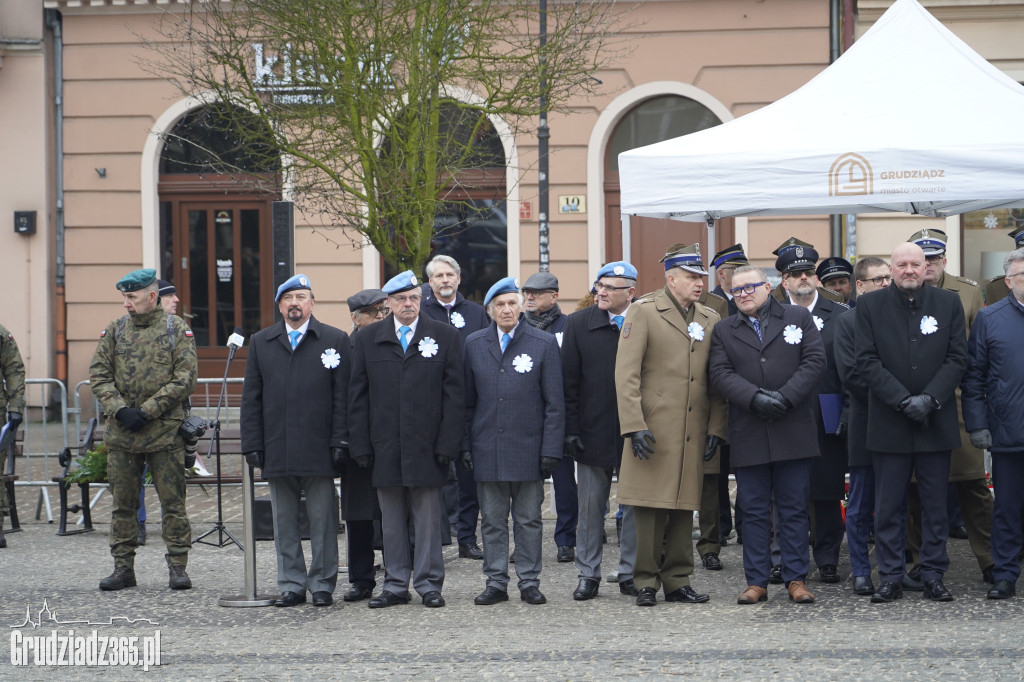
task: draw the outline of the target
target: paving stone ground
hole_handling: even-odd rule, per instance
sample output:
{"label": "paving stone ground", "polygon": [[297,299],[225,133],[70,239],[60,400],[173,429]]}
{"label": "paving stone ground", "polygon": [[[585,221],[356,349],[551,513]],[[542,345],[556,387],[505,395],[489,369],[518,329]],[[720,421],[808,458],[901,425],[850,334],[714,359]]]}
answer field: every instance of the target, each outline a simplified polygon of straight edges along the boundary
{"label": "paving stone ground", "polygon": [[[957,598],[952,604],[933,604],[912,593],[893,605],[871,605],[867,598],[854,596],[844,551],[841,585],[808,584],[819,599],[813,606],[788,603],[783,586],[770,586],[768,603],[739,607],[734,600],[744,586],[740,546],[729,544],[722,552],[725,571],[695,570],[693,587],[712,596],[708,604],[694,605],[660,603],[654,608],[640,608],[605,582],[597,599],[575,603],[570,596],[578,581],[575,565],[555,562],[554,520],[545,504],[545,560],[540,584],[550,603],[532,607],[519,601],[513,585],[510,602],[488,607],[474,606],[473,599],[484,587],[479,561],[458,558],[456,546],[444,547],[446,609],[425,609],[416,598],[410,605],[370,611],[365,602],[324,607],[226,609],[217,605],[219,597],[243,592],[243,553],[234,546],[194,546],[188,569],[195,587],[190,591],[170,592],[158,529],[159,509],[154,491],[149,491],[150,539],[135,561],[139,587],[107,594],[96,587],[113,566],[107,544],[110,499],[102,497],[95,510],[96,532],[66,537],[56,537],[56,524],[34,519],[38,489],[21,487],[17,499],[24,531],[8,535],[9,547],[0,551],[0,680],[53,679],[71,672],[57,667],[11,665],[12,633],[44,635],[55,629],[112,636],[150,636],[160,630],[162,664],[144,673],[140,667],[74,668],[75,679],[307,679],[400,680],[507,679],[567,680],[666,679],[920,679],[924,680],[1019,679],[1024,675],[1024,597],[999,603],[987,600],[980,572],[966,541],[950,541],[951,568],[945,581]],[[190,486],[188,507],[195,535],[209,529],[216,519],[216,498]],[[275,562],[272,542],[256,542],[259,592],[274,592]],[[39,629],[19,628],[28,613],[35,619],[45,600],[58,621],[116,622],[112,625],[44,625]],[[228,529],[241,539],[241,491],[226,487],[223,504]],[[612,520],[608,521],[605,572],[615,569],[618,553]],[[117,618],[147,619],[158,625],[117,623]]]}

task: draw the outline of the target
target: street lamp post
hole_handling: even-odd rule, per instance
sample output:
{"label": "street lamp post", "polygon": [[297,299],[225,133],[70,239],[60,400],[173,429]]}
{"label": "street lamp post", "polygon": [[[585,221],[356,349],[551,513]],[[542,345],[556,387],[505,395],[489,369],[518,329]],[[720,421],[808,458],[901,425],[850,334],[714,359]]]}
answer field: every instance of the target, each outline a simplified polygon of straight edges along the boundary
{"label": "street lamp post", "polygon": [[549,269],[549,186],[548,171],[549,167],[548,150],[549,135],[547,105],[546,45],[547,41],[546,0],[539,0],[539,34],[540,56],[540,121],[538,129],[538,168],[539,172],[538,207],[539,270],[546,273]]}

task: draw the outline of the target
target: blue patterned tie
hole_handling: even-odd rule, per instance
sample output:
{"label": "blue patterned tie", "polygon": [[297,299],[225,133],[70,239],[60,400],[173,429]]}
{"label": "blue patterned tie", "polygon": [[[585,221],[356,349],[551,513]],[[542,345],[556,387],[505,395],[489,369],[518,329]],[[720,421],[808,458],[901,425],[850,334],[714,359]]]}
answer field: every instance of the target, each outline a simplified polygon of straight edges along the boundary
{"label": "blue patterned tie", "polygon": [[760,323],[758,318],[752,318],[752,322],[755,330],[758,336],[759,340],[763,340],[761,333]]}
{"label": "blue patterned tie", "polygon": [[624,316],[620,315],[614,315],[613,319],[615,326],[619,329],[621,329],[624,321]]}
{"label": "blue patterned tie", "polygon": [[293,350],[297,347],[299,340],[301,336],[301,331],[294,331],[289,332],[291,347]]}
{"label": "blue patterned tie", "polygon": [[403,351],[406,351],[408,346],[409,341],[406,337],[409,332],[411,332],[411,327],[402,325],[399,329],[400,341]]}
{"label": "blue patterned tie", "polygon": [[503,354],[511,338],[508,333],[504,333],[501,339],[501,348]]}

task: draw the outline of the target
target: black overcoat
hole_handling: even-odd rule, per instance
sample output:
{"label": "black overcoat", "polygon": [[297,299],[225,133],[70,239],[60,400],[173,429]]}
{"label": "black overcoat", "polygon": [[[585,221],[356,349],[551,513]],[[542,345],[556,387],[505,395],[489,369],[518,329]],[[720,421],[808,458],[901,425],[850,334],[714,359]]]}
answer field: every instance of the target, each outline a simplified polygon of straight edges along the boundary
{"label": "black overcoat", "polygon": [[857,366],[855,345],[856,315],[855,310],[850,310],[838,316],[835,322],[834,359],[839,376],[842,383],[848,409],[847,449],[849,466],[871,466],[873,461],[867,448],[868,396],[868,389]]}
{"label": "black overcoat", "polygon": [[841,500],[845,495],[845,476],[848,465],[846,438],[834,436],[834,431],[826,432],[818,395],[823,394],[842,395],[842,386],[835,362],[834,347],[836,336],[836,320],[850,309],[845,305],[819,296],[812,312],[812,318],[820,331],[826,355],[826,370],[819,382],[811,401],[816,404],[815,413],[818,439],[821,456],[812,463],[810,490],[811,499],[824,501]]}
{"label": "black overcoat", "polygon": [[[348,521],[369,521],[381,518],[380,514],[377,494],[372,482],[372,468],[360,468],[351,457],[346,463],[340,478],[341,490],[341,509],[342,519]],[[350,335],[350,343],[354,348],[356,336],[360,330],[356,329]]]}

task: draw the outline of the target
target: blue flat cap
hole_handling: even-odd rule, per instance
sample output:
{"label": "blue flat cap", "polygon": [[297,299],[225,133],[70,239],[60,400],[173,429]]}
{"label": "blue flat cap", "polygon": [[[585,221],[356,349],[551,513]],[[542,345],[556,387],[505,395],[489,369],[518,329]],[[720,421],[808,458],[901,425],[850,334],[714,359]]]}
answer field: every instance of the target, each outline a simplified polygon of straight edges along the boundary
{"label": "blue flat cap", "polygon": [[520,290],[518,279],[511,277],[506,277],[493,284],[488,291],[484,299],[485,308],[491,301],[496,296],[507,293],[518,293]]}
{"label": "blue flat cap", "polygon": [[156,273],[155,269],[139,269],[129,273],[116,283],[116,288],[122,292],[132,292],[140,290],[152,284],[156,281]]}
{"label": "blue flat cap", "polygon": [[816,272],[819,281],[823,282],[836,277],[853,277],[853,267],[851,263],[843,258],[835,257],[831,257],[822,261],[818,266]]}
{"label": "blue flat cap", "polygon": [[599,269],[595,278],[595,282],[604,277],[618,277],[636,280],[638,275],[636,268],[630,263],[623,261],[617,261],[608,263]]}
{"label": "blue flat cap", "polygon": [[934,256],[944,254],[946,250],[948,239],[946,233],[940,230],[926,228],[914,233],[908,240],[922,248],[926,256]]}
{"label": "blue flat cap", "polygon": [[660,260],[663,264],[666,272],[671,269],[677,267],[690,272],[701,275],[708,275],[707,270],[703,266],[702,258],[700,250],[700,245],[696,243],[688,246],[681,243],[670,245],[665,254]]}
{"label": "blue flat cap", "polygon": [[418,286],[417,278],[411,270],[406,270],[390,279],[381,289],[386,295],[390,295],[410,290]]}
{"label": "blue flat cap", "polygon": [[814,272],[816,263],[818,259],[818,254],[815,249],[801,246],[796,246],[792,248],[785,249],[779,254],[775,264],[775,269],[780,273],[810,270]]}
{"label": "blue flat cap", "polygon": [[311,290],[311,285],[308,277],[302,274],[296,274],[287,280],[278,287],[275,298],[275,303],[279,301],[282,295],[287,292],[300,289]]}

